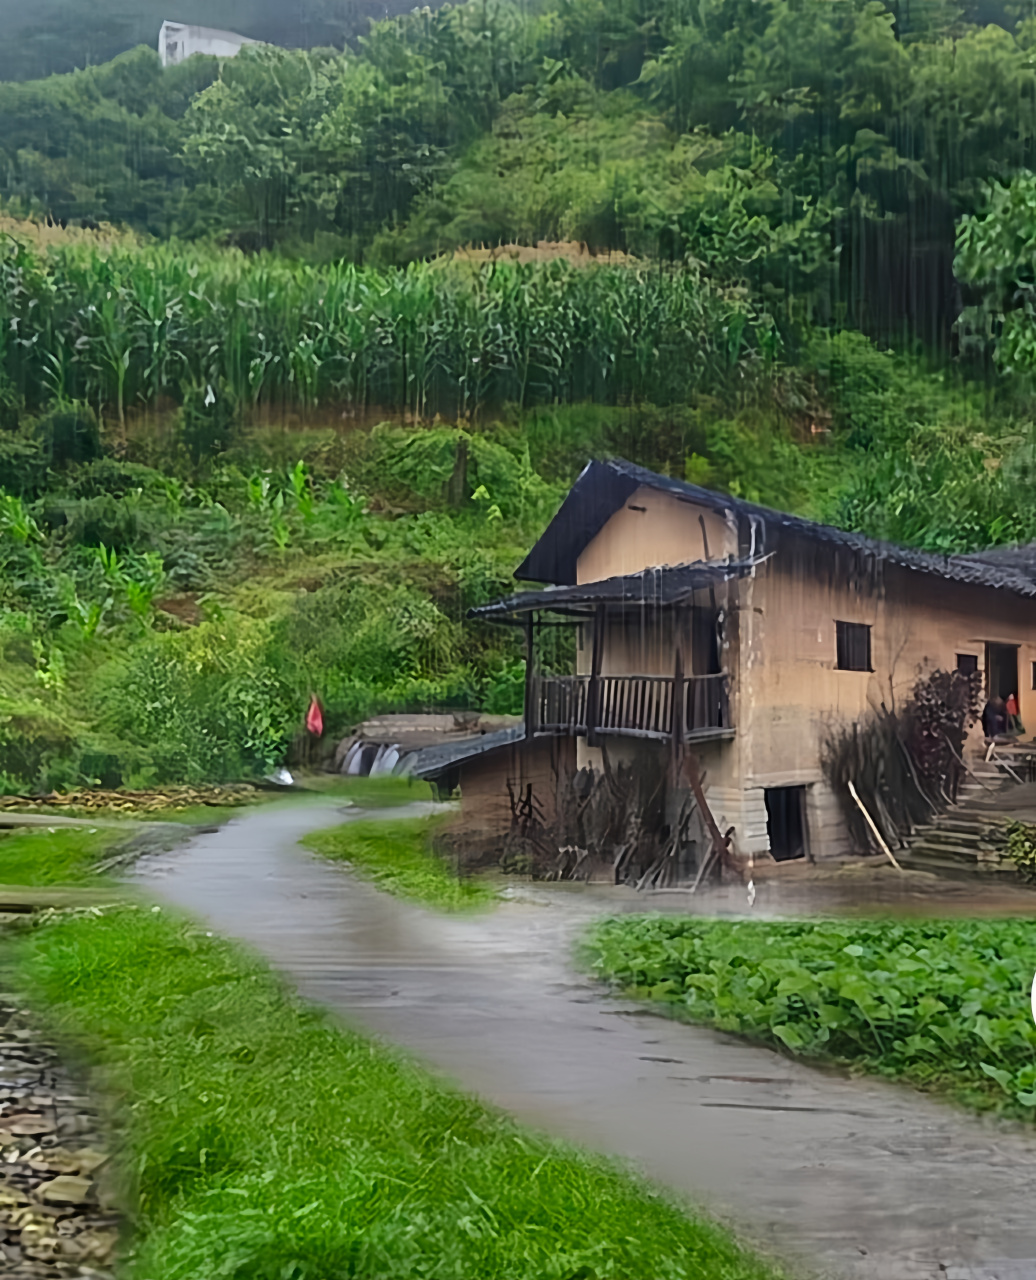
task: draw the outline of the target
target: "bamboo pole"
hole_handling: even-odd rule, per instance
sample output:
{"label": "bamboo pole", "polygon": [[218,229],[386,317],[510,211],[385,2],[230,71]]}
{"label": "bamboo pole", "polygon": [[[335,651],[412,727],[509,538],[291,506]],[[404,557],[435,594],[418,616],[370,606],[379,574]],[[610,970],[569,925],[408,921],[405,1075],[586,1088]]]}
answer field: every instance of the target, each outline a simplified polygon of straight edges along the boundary
{"label": "bamboo pole", "polygon": [[868,826],[882,850],[896,869],[902,872],[903,869],[882,836],[876,824],[860,798],[852,781],[848,780],[848,787],[850,794],[862,813]]}

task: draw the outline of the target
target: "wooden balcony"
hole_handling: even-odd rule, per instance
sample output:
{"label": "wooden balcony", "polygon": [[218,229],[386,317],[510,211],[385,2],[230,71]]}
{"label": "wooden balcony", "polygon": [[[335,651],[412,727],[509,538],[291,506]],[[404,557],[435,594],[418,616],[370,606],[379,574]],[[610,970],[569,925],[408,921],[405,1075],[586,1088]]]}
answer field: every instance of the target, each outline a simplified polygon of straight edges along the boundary
{"label": "wooden balcony", "polygon": [[734,732],[730,714],[729,679],[725,672],[713,675],[679,678],[675,676],[615,675],[555,677],[536,677],[526,707],[533,712],[532,733],[588,736],[615,735],[670,741],[674,730],[674,713],[684,741],[733,737]]}

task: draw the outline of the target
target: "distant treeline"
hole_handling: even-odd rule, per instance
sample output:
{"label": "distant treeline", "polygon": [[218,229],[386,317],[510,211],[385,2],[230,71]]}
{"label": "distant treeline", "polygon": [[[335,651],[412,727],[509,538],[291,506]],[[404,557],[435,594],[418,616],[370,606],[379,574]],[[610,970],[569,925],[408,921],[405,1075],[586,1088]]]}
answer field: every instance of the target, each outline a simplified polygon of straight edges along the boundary
{"label": "distant treeline", "polygon": [[[885,7],[870,0],[557,0],[532,8],[497,0],[478,1],[378,23],[344,51],[251,48],[222,64],[202,57],[163,72],[151,47],[74,74],[0,87],[0,195],[10,208],[71,221],[113,221],[159,237],[209,238],[250,251],[270,247],[307,260],[402,264],[470,243],[567,239],[665,261],[693,260],[717,283],[746,289],[774,312],[805,314],[815,323],[856,325],[883,340],[909,338],[944,347],[966,296],[953,277],[954,223],[986,206],[985,185],[1036,167],[1036,19],[1017,24],[1000,9],[933,3]],[[315,42],[344,18],[330,1],[306,10]],[[205,17],[275,39],[243,9]]]}

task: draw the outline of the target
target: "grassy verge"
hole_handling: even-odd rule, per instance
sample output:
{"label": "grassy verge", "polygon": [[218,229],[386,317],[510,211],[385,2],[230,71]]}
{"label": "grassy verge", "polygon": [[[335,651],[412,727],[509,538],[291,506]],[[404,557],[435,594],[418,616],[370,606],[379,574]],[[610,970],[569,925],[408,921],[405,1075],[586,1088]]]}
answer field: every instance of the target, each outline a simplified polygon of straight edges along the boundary
{"label": "grassy verge", "polygon": [[0,884],[33,886],[82,885],[97,883],[98,879],[93,869],[114,848],[127,838],[127,834],[109,826],[93,830],[84,827],[22,828],[0,831]]}
{"label": "grassy verge", "polygon": [[807,1058],[826,1059],[949,1093],[976,1109],[994,1109],[1031,1119],[1036,1117],[1036,1031],[1030,1010],[1030,988],[1036,963],[1036,935],[1031,921],[827,922],[795,923],[707,921],[652,916],[617,918],[601,922],[588,934],[587,959],[598,974],[626,991],[662,1003],[677,1016],[738,1033]]}
{"label": "grassy verge", "polygon": [[443,910],[455,911],[486,906],[496,899],[494,892],[480,881],[458,877],[446,862],[432,850],[431,840],[436,824],[434,817],[400,820],[356,821],[308,836],[303,843],[323,856],[346,864],[387,892]]}
{"label": "grassy verge", "polygon": [[303,779],[301,785],[306,790],[348,798],[359,807],[376,809],[397,807],[419,801],[429,801],[433,799],[432,787],[426,782],[402,776],[350,777],[319,775],[313,775]]}
{"label": "grassy verge", "polygon": [[267,969],[227,944],[161,913],[126,908],[98,916],[64,917],[13,942],[7,956],[37,1006],[47,1008],[59,1034],[88,1050],[122,1104],[125,1129],[120,1157],[136,1243],[123,1274],[152,1280],[326,1280],[330,1277],[455,1280],[775,1280],[776,1270],[741,1249],[723,1229],[686,1215],[663,1197],[604,1163],[530,1134],[369,1041],[333,1026],[286,991]]}

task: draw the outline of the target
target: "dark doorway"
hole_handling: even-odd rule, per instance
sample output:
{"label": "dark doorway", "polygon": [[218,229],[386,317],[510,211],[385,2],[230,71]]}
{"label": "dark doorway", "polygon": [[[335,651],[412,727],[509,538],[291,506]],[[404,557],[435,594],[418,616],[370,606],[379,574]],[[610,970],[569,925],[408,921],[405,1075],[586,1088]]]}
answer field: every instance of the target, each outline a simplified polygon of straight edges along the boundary
{"label": "dark doorway", "polygon": [[778,862],[806,857],[805,787],[801,786],[767,788],[764,793],[767,816],[767,827],[772,855]]}
{"label": "dark doorway", "polygon": [[1005,699],[1019,693],[1018,672],[1018,645],[986,644],[986,675],[987,697],[992,698],[998,697]]}
{"label": "dark doorway", "polygon": [[694,675],[702,675],[715,674],[721,672],[718,629],[718,610],[709,607],[695,606],[691,614],[692,646],[692,671]]}

